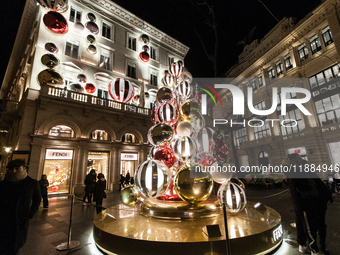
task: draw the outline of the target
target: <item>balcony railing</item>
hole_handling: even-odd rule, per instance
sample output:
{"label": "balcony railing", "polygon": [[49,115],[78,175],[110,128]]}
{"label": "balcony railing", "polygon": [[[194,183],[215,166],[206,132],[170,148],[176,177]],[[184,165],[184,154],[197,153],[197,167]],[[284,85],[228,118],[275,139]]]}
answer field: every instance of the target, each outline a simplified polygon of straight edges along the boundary
{"label": "balcony railing", "polygon": [[48,86],[42,86],[40,92],[41,96],[48,96],[60,98],[65,98],[66,100],[75,101],[91,105],[91,106],[96,105],[104,107],[111,108],[124,111],[132,112],[145,115],[150,115],[151,112],[150,109],[140,107],[132,105],[122,103],[107,99],[100,98],[93,96],[85,94],[72,91],[65,90],[60,88],[56,88]]}

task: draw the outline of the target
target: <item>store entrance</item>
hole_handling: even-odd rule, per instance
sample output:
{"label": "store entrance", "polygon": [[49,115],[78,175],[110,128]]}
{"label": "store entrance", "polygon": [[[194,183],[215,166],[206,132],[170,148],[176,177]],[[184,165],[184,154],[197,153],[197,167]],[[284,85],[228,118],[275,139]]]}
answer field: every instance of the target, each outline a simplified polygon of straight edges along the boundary
{"label": "store entrance", "polygon": [[120,173],[121,174],[125,177],[128,172],[130,173],[130,177],[134,177],[135,171],[138,165],[138,154],[136,153],[121,153]]}
{"label": "store entrance", "polygon": [[103,152],[93,151],[89,151],[88,154],[88,161],[87,165],[86,174],[88,174],[92,168],[93,169],[95,170],[97,175],[100,173],[104,174],[106,180],[107,179],[108,179],[109,158],[109,152]]}

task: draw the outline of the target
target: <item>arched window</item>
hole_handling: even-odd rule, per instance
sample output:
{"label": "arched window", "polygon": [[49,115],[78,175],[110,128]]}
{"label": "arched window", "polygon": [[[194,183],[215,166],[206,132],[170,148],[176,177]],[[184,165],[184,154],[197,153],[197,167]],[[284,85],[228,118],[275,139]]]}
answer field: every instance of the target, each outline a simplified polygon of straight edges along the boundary
{"label": "arched window", "polygon": [[259,165],[266,166],[270,165],[269,164],[269,162],[268,153],[264,151],[261,151],[258,156],[259,161]]}
{"label": "arched window", "polygon": [[97,130],[99,129],[92,131],[90,135],[90,139],[99,140],[101,140],[110,141],[111,139],[110,135],[104,130]]}
{"label": "arched window", "polygon": [[50,129],[49,134],[51,136],[69,137],[74,137],[75,133],[74,133],[73,129],[68,126],[62,125],[57,125]]}
{"label": "arched window", "polygon": [[138,140],[138,139],[134,134],[130,133],[125,133],[122,138],[122,142],[133,143],[139,143]]}

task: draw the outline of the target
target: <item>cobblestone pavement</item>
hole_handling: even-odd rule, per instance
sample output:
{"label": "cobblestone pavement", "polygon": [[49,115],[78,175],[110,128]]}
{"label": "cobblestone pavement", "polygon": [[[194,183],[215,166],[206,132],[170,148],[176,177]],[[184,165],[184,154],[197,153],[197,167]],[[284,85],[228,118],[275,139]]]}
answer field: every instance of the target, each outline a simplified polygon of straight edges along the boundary
{"label": "cobblestone pavement", "polygon": [[[29,229],[27,241],[23,248],[20,250],[19,255],[54,255],[58,254],[62,255],[66,254],[75,255],[97,255],[104,254],[96,248],[92,235],[93,221],[96,214],[96,210],[94,205],[85,205],[79,200],[75,200],[73,215],[72,230],[72,240],[80,241],[80,245],[75,249],[67,251],[57,251],[56,246],[67,241],[68,237],[71,201],[66,197],[60,197],[56,198],[50,197],[49,209],[45,210],[41,207],[31,221]],[[289,192],[284,188],[249,188],[245,191],[249,201],[260,202],[277,210],[281,215],[284,234],[284,239],[282,245],[275,251],[270,254],[275,255],[293,255],[302,254],[298,252],[298,246],[295,240],[296,236],[296,230],[291,225],[294,221],[294,213],[290,198]],[[327,245],[332,255],[340,255],[340,220],[339,216],[340,210],[340,196],[337,196],[333,204],[329,204],[326,219],[328,227],[327,236]],[[110,207],[120,203],[119,191],[107,191],[107,198],[103,203],[103,207]]]}

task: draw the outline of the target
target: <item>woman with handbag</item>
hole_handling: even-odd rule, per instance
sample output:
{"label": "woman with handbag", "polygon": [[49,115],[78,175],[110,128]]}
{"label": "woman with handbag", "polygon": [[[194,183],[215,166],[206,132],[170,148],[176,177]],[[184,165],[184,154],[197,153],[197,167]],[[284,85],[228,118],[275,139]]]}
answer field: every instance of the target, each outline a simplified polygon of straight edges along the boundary
{"label": "woman with handbag", "polygon": [[94,197],[96,202],[96,206],[97,214],[101,212],[102,210],[102,204],[103,198],[106,198],[106,194],[105,191],[106,187],[106,183],[105,176],[101,173],[98,174],[98,179],[95,185],[94,193]]}

